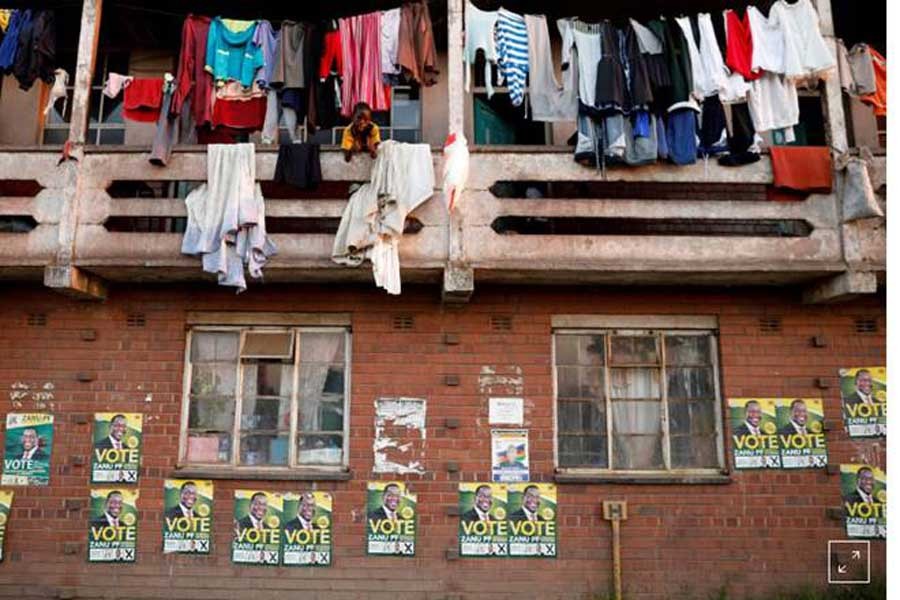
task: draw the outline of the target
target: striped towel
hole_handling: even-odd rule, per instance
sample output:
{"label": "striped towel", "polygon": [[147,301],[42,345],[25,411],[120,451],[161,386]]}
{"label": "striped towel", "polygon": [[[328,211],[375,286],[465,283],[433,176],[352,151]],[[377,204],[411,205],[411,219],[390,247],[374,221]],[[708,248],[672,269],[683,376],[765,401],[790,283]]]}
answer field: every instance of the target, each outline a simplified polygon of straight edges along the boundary
{"label": "striped towel", "polygon": [[513,106],[519,106],[523,103],[526,88],[529,68],[528,39],[526,24],[523,16],[514,13],[500,8],[496,24],[496,44],[498,55],[498,63],[501,79],[505,78]]}

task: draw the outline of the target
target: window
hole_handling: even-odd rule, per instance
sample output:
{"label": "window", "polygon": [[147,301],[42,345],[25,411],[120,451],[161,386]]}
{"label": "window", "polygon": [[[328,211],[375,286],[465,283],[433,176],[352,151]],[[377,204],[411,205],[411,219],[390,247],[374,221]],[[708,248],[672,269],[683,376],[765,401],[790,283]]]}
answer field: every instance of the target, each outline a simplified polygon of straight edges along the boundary
{"label": "window", "polygon": [[[391,88],[391,111],[377,112],[373,114],[373,120],[379,127],[382,140],[392,139],[400,142],[419,143],[422,139],[422,106],[419,86],[414,84],[395,86]],[[350,120],[343,120],[341,125],[329,129],[321,130],[311,135],[305,130],[305,124],[301,133],[308,141],[326,145],[339,145],[345,128]],[[280,134],[282,143],[289,143],[290,139],[286,128],[282,127]]]}
{"label": "window", "polygon": [[184,400],[186,419],[181,455],[184,463],[193,466],[269,467],[336,466],[346,465],[349,362],[349,330],[336,327],[298,328],[253,327],[249,328],[198,327],[190,331],[185,379],[188,383]]}
{"label": "window", "polygon": [[585,469],[631,472],[719,471],[723,466],[716,338],[713,330],[557,329],[554,333],[554,351],[558,466],[562,469]]}
{"label": "window", "polygon": [[[123,93],[117,99],[110,99],[101,92],[109,73],[128,73],[128,55],[121,53],[101,54],[98,58],[93,80],[91,85],[89,126],[86,140],[87,144],[100,145],[120,145],[125,143],[125,125],[122,115]],[[65,67],[70,75],[65,97],[58,100],[45,118],[43,137],[43,144],[63,144],[68,140],[74,86],[75,66],[75,57],[71,55],[71,65]]]}

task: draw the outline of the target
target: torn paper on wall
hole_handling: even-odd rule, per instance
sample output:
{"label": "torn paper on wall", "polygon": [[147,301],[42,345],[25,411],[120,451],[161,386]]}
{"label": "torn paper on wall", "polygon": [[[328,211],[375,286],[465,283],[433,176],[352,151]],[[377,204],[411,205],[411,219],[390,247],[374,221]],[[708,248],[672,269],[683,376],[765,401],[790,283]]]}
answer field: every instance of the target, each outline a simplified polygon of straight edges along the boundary
{"label": "torn paper on wall", "polygon": [[405,398],[383,398],[375,401],[375,437],[373,445],[374,455],[374,473],[425,474],[425,469],[422,463],[425,453],[426,432],[425,428],[426,404],[425,399]]}
{"label": "torn paper on wall", "polygon": [[524,380],[523,374],[521,366],[516,365],[502,366],[482,365],[479,377],[479,390],[482,395],[496,395],[523,396]]}

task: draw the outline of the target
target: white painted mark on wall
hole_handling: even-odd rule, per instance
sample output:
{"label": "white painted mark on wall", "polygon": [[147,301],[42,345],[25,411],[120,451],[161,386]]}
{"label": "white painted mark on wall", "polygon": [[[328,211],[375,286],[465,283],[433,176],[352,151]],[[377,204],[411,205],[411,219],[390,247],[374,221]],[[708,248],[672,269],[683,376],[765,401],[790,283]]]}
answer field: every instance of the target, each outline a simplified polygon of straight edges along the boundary
{"label": "white painted mark on wall", "polygon": [[479,377],[479,390],[482,395],[490,395],[523,396],[524,380],[521,367],[517,365],[498,366],[490,365],[482,365]]}
{"label": "white painted mark on wall", "polygon": [[425,454],[426,432],[425,428],[426,404],[425,399],[405,398],[384,398],[375,400],[375,436],[373,444],[374,458],[374,473],[425,474],[425,469],[421,461]]}

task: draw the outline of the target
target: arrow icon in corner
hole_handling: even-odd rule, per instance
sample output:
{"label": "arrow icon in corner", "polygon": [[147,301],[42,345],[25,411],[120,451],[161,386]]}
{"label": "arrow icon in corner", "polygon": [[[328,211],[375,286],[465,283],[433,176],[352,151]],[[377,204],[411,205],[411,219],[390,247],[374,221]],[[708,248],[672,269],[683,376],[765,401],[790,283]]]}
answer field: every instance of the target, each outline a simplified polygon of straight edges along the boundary
{"label": "arrow icon in corner", "polygon": [[859,560],[861,557],[861,552],[858,550],[854,550],[851,555],[851,558],[854,559]]}
{"label": "arrow icon in corner", "polygon": [[842,564],[840,566],[839,564],[837,570],[839,574],[846,574],[847,572],[847,566]]}

